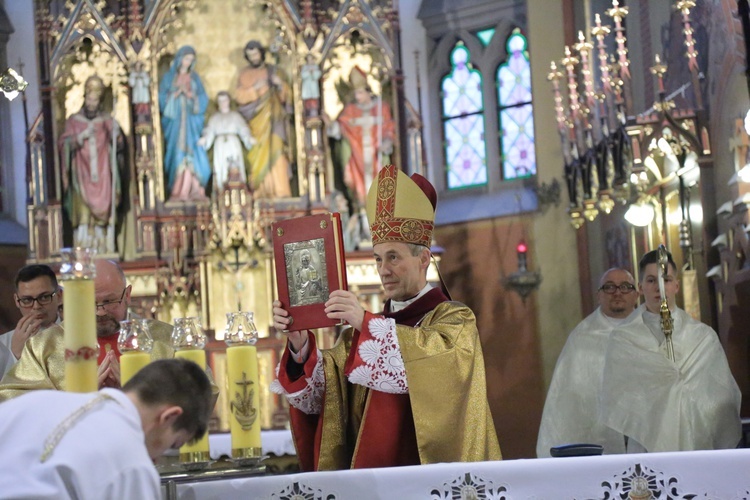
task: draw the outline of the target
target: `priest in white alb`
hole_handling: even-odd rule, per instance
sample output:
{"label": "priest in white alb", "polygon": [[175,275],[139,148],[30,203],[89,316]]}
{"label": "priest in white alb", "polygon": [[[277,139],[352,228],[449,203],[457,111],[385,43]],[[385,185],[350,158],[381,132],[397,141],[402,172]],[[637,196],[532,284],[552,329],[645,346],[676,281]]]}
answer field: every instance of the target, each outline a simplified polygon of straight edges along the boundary
{"label": "priest in white alb", "polygon": [[640,289],[645,301],[627,324],[611,332],[604,368],[599,414],[602,422],[624,438],[627,452],[658,452],[736,448],[741,438],[740,406],[741,394],[729,368],[726,356],[716,332],[708,326],[695,320],[675,305],[675,296],[679,288],[676,265],[669,254],[664,286],[666,298],[674,323],[672,338],[674,361],[669,359],[666,338],[662,330],[659,313],[661,301],[659,281],[659,258],[656,250],[644,255],[639,264]]}

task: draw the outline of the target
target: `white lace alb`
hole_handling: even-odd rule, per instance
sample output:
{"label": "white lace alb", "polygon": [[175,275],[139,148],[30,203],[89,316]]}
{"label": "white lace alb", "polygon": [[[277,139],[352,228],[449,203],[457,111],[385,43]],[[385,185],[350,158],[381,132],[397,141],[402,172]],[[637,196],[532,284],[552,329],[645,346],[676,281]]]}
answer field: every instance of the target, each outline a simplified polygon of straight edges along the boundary
{"label": "white lace alb", "polygon": [[359,345],[358,353],[365,364],[354,369],[347,378],[350,382],[383,392],[394,394],[405,394],[409,393],[405,369],[396,332],[396,323],[394,319],[379,317],[375,317],[369,321],[368,328],[373,339],[364,341]]}
{"label": "white lace alb", "polygon": [[317,360],[311,377],[306,379],[306,385],[302,390],[292,393],[288,393],[278,380],[279,364],[276,368],[276,379],[270,384],[270,390],[275,393],[286,397],[290,405],[307,414],[318,414],[321,412],[323,397],[325,390],[325,377],[323,367],[323,357],[321,352],[317,349]]}

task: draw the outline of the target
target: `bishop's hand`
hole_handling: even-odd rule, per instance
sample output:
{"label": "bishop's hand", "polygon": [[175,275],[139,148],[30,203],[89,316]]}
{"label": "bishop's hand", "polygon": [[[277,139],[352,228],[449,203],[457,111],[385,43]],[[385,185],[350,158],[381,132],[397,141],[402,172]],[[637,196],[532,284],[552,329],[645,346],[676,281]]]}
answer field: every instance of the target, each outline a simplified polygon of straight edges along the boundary
{"label": "bishop's hand", "polygon": [[341,290],[336,290],[330,293],[328,301],[325,304],[325,311],[328,318],[342,320],[346,322],[357,330],[361,331],[362,326],[364,319],[365,311],[355,294],[349,291]]}
{"label": "bishop's hand", "polygon": [[307,339],[307,331],[289,331],[289,328],[292,323],[292,319],[289,314],[282,306],[281,302],[277,300],[273,302],[273,325],[277,330],[287,336],[288,340],[295,352],[299,352],[299,351],[305,343]]}

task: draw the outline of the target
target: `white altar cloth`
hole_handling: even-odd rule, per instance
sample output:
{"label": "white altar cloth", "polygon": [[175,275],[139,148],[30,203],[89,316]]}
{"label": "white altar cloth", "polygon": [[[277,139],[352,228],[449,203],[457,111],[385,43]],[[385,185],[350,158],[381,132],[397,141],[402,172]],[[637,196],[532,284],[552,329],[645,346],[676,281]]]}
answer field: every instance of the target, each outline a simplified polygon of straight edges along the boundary
{"label": "white altar cloth", "polygon": [[[267,431],[261,431],[261,437],[262,449],[264,454],[273,454],[277,456],[290,455],[297,455],[290,430],[269,430]],[[231,434],[227,433],[220,433],[216,434],[209,434],[210,457],[215,460],[223,456],[231,457]]]}
{"label": "white altar cloth", "polygon": [[626,498],[630,495],[650,491],[653,498],[694,498],[720,500],[750,499],[750,449],[706,451],[516,460],[474,463],[452,463],[405,467],[253,477],[202,483],[182,484],[178,486],[178,499],[275,499],[282,500],[295,498],[337,500],[429,499],[434,500],[459,499],[528,499],[541,500]]}

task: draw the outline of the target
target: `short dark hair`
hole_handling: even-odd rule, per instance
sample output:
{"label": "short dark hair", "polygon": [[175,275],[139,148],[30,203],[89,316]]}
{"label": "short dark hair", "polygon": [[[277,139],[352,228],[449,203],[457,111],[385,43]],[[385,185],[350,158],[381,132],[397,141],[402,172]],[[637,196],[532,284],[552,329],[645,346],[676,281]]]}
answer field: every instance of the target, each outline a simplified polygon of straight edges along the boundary
{"label": "short dark hair", "polygon": [[251,49],[259,49],[261,57],[261,61],[265,61],[265,54],[266,50],[260,42],[256,40],[250,40],[246,45],[243,51],[243,55],[248,62],[251,62],[247,55],[247,51]]}
{"label": "short dark hair", "polygon": [[48,266],[43,264],[31,264],[20,269],[17,273],[15,279],[15,290],[18,291],[18,286],[21,282],[26,283],[40,277],[48,277],[54,289],[57,290],[59,287],[55,272]]}
{"label": "short dark hair", "polygon": [[173,359],[163,359],[151,362],[133,376],[123,387],[123,392],[134,392],[142,403],[152,406],[163,404],[179,406],[183,411],[174,424],[175,430],[185,430],[195,439],[200,438],[205,434],[212,410],[211,403],[213,399],[210,381],[204,371],[195,363],[185,359],[175,358]]}
{"label": "short dark hair", "polygon": [[[642,281],[644,272],[646,267],[651,264],[659,264],[659,257],[658,250],[653,250],[643,255],[639,263],[639,280]],[[673,271],[676,273],[677,271],[677,267],[672,257],[671,253],[667,250],[667,258],[668,264],[672,266]]]}

